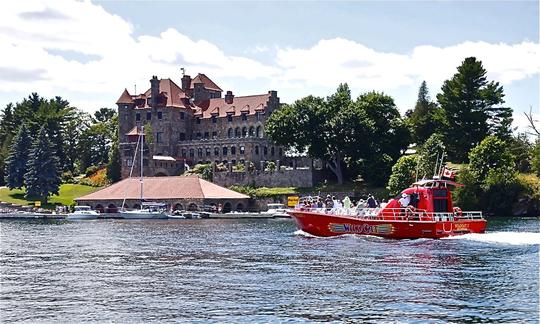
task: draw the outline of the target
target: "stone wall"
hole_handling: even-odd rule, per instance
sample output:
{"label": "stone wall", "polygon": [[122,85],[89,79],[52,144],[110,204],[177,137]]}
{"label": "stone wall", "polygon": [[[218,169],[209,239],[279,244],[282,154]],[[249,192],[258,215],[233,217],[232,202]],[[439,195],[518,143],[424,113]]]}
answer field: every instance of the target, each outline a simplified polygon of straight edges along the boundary
{"label": "stone wall", "polygon": [[213,182],[218,185],[226,187],[234,185],[261,187],[313,187],[314,184],[312,171],[310,168],[282,169],[278,171],[263,171],[257,170],[249,172],[236,172],[232,171],[214,172],[213,177]]}

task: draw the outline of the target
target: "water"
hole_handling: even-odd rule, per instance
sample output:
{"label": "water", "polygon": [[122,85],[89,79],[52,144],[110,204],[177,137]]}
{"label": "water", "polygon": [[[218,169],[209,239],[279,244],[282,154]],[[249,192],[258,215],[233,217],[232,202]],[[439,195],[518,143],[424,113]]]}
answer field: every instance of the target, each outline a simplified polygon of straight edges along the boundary
{"label": "water", "polygon": [[215,220],[137,221],[109,220],[71,222],[34,222],[0,221],[1,247],[0,261],[1,279],[0,314],[2,322],[155,322],[159,321],[222,322],[312,322],[316,321],[357,322],[539,322],[539,256],[540,232],[538,219],[490,220],[488,234],[440,240],[391,240],[372,237],[348,236],[336,238],[311,238],[298,231],[291,220]]}

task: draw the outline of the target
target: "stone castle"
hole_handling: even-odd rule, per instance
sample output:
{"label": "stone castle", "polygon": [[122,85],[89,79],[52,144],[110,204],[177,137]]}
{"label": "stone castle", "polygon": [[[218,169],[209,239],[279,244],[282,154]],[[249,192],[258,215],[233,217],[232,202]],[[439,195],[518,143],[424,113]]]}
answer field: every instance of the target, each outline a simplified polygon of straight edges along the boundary
{"label": "stone castle", "polygon": [[230,168],[239,163],[253,162],[255,168],[261,170],[267,160],[279,163],[284,157],[284,148],[273,145],[264,132],[265,122],[272,112],[280,107],[280,101],[276,91],[269,91],[265,94],[245,96],[235,96],[232,91],[227,91],[222,98],[222,89],[204,74],[199,74],[194,78],[183,74],[180,87],[170,79],[159,79],[154,75],[150,81],[150,89],[141,94],[132,95],[125,89],[116,103],[118,107],[120,152],[123,178],[128,177],[133,166],[134,177],[140,172],[140,150],[134,162],[135,145],[143,127],[146,134],[143,163],[145,176],[169,176],[181,174],[185,168],[202,163],[222,163]]}

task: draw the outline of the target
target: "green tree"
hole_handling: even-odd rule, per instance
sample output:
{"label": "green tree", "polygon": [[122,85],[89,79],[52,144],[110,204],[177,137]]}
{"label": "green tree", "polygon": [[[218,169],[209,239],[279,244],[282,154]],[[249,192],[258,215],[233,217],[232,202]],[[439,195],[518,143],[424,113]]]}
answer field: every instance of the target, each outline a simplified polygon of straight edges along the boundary
{"label": "green tree", "polygon": [[500,106],[504,101],[503,87],[498,82],[488,81],[486,77],[487,71],[483,68],[482,63],[472,56],[464,60],[457,72],[451,79],[444,82],[441,93],[437,96],[438,101],[442,108],[444,113],[446,125],[444,129],[445,141],[451,159],[456,162],[467,162],[468,152],[490,134],[506,139],[511,133],[510,126],[512,119],[512,109]]}
{"label": "green tree", "polygon": [[507,143],[494,136],[488,136],[477,146],[469,153],[470,165],[470,169],[473,175],[478,182],[484,184],[489,172],[494,172],[505,173],[507,169],[515,172],[515,166],[514,157],[511,153]]}
{"label": "green tree", "polygon": [[430,99],[426,81],[423,81],[419,89],[418,98],[415,107],[407,121],[411,125],[413,141],[418,144],[425,142],[432,134],[438,132],[442,129],[443,119],[442,110],[437,105],[437,104]]}
{"label": "green tree", "polygon": [[530,162],[532,171],[534,171],[536,175],[540,177],[540,138],[538,138],[535,143],[531,151],[531,158]]}
{"label": "green tree", "polygon": [[112,147],[110,151],[110,155],[109,160],[107,167],[107,178],[113,183],[117,182],[117,181],[121,180],[121,165],[119,152],[118,143],[115,143]]}
{"label": "green tree", "polygon": [[27,166],[31,144],[31,139],[24,124],[23,123],[14,139],[9,155],[6,161],[6,179],[5,179],[7,186],[11,189],[15,188],[20,189],[24,186],[24,176],[27,170]]}
{"label": "green tree", "polygon": [[420,147],[418,151],[419,157],[418,174],[418,178],[422,179],[425,178],[431,178],[434,173],[440,171],[435,169],[439,159],[445,150],[445,147],[443,141],[443,136],[439,134],[433,134],[426,140],[424,144]]}
{"label": "green tree", "polygon": [[531,170],[531,151],[533,147],[526,133],[519,133],[518,135],[512,136],[506,140],[508,144],[509,149],[511,153],[515,158],[516,168],[518,172],[525,173],[529,173]]}
{"label": "green tree", "polygon": [[391,195],[395,195],[399,194],[402,190],[409,187],[415,180],[415,170],[417,165],[417,161],[418,157],[415,155],[401,156],[396,163],[392,168],[392,173],[389,179],[387,188],[389,189]]}
{"label": "green tree", "polygon": [[463,184],[463,187],[457,187],[454,192],[453,197],[457,206],[464,210],[476,210],[480,208],[480,204],[479,202],[482,191],[479,184],[473,174],[470,170],[468,166],[466,166],[460,170],[460,171],[457,175],[456,179],[458,183]]}
{"label": "green tree", "polygon": [[42,201],[46,201],[50,194],[57,194],[61,183],[61,174],[58,159],[55,155],[46,130],[44,125],[40,130],[33,144],[29,155],[28,170],[25,175],[26,193],[26,198],[39,199]]}
{"label": "green tree", "polygon": [[[326,99],[310,96],[297,100],[293,105],[286,105],[272,113],[266,125],[266,132],[276,144],[291,147],[300,152],[307,152],[309,156],[323,160],[336,176],[338,183],[343,183],[343,172],[342,168],[343,160],[347,153],[346,150],[352,147],[355,139],[351,137],[355,131],[362,129],[363,125],[357,125],[358,120],[363,123],[362,118],[354,115],[354,109],[351,104],[350,91],[346,84],[341,84],[337,89],[336,93]],[[349,117],[355,117],[347,123],[344,119]]]}
{"label": "green tree", "polygon": [[0,186],[5,185],[5,161],[9,154],[11,143],[17,129],[16,121],[14,120],[13,111],[13,103],[8,103],[0,115]]}

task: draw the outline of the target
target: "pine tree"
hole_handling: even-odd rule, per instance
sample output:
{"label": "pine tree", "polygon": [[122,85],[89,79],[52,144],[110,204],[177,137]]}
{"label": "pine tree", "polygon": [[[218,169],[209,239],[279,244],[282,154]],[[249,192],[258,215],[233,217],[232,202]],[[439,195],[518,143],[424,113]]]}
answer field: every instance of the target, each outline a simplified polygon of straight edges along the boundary
{"label": "pine tree", "polygon": [[5,179],[7,186],[11,189],[15,188],[19,189],[24,186],[24,176],[27,170],[28,157],[31,145],[31,139],[24,123],[19,129],[18,133],[13,140],[9,155],[6,161],[5,172]]}
{"label": "pine tree", "polygon": [[439,103],[444,111],[445,121],[445,143],[448,149],[449,157],[456,162],[463,162],[467,161],[469,151],[483,140],[487,135],[496,135],[501,138],[509,136],[510,130],[512,108],[500,107],[504,102],[503,87],[494,81],[488,82],[486,77],[487,71],[483,68],[482,63],[472,56],[465,59],[455,75],[449,80],[445,81],[442,87],[442,93],[437,96]]}
{"label": "pine tree", "polygon": [[54,154],[52,146],[47,136],[45,125],[40,130],[36,139],[35,140],[29,155],[28,170],[25,175],[26,193],[27,198],[34,198],[46,201],[47,197],[52,194],[58,194],[59,187],[61,183],[61,172],[59,166],[58,158]]}
{"label": "pine tree", "polygon": [[411,114],[408,122],[411,124],[413,139],[415,143],[420,144],[424,142],[433,134],[437,132],[441,129],[442,117],[441,109],[437,105],[437,104],[430,99],[426,81],[423,81],[419,89],[418,98],[414,109]]}
{"label": "pine tree", "polygon": [[119,181],[121,178],[121,168],[119,152],[118,144],[116,142],[111,148],[110,156],[109,158],[109,162],[107,166],[107,178],[113,183]]}

